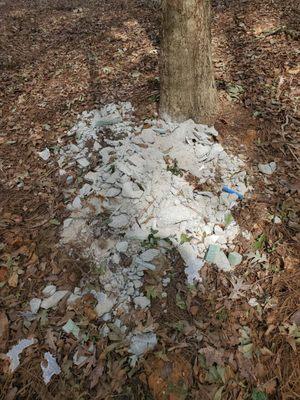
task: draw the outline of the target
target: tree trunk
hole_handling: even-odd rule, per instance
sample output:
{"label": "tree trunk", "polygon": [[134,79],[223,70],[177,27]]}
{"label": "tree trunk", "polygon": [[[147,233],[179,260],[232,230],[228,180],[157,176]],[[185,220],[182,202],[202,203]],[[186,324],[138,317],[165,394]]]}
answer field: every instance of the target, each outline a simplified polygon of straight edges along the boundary
{"label": "tree trunk", "polygon": [[210,0],[163,0],[162,5],[163,18],[162,25],[161,83],[160,108],[160,114],[162,118],[169,118],[179,122],[191,118],[196,122],[211,123],[216,112],[216,92],[213,73],[211,50],[211,42],[210,25],[211,13]]}

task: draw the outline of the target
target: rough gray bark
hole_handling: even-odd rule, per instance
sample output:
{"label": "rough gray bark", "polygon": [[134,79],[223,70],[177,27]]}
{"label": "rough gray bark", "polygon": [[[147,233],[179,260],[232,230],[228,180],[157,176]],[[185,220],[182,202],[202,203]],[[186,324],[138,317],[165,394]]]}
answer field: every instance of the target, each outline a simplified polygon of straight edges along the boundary
{"label": "rough gray bark", "polygon": [[160,115],[164,118],[168,117],[179,122],[191,118],[197,122],[212,123],[216,110],[216,92],[213,74],[211,51],[211,40],[210,27],[211,11],[210,0],[163,0],[162,5],[163,18],[162,25],[161,83],[160,108]]}

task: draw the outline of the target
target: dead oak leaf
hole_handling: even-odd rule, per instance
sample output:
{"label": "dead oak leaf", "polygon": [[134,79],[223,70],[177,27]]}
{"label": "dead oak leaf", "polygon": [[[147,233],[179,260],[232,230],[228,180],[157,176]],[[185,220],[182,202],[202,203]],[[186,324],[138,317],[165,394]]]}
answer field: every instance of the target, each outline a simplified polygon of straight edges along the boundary
{"label": "dead oak leaf", "polygon": [[4,352],[6,349],[9,333],[9,324],[8,319],[5,313],[6,312],[0,312],[0,352]]}
{"label": "dead oak leaf", "polygon": [[8,285],[11,287],[16,288],[18,284],[18,274],[15,270],[11,275],[8,280]]}
{"label": "dead oak leaf", "polygon": [[188,394],[188,390],[192,382],[192,367],[189,362],[182,357],[173,353],[168,355],[168,361],[152,356],[147,359],[146,368],[146,373],[148,376],[148,385],[153,395],[156,400],[162,400],[166,399],[173,400],[184,400]]}
{"label": "dead oak leaf", "polygon": [[57,349],[56,344],[57,339],[54,334],[51,328],[50,328],[48,329],[47,329],[45,337],[45,342],[49,347],[49,348],[55,352],[56,352]]}
{"label": "dead oak leaf", "polygon": [[215,349],[215,348],[211,346],[206,346],[208,347],[202,348],[199,351],[200,355],[201,354],[205,357],[205,361],[207,366],[211,366],[215,363],[218,365],[223,366],[224,364],[224,350],[222,349]]}
{"label": "dead oak leaf", "polygon": [[98,384],[100,379],[103,374],[104,370],[104,364],[103,360],[100,360],[100,358],[96,366],[92,371],[89,376],[90,378],[90,389],[93,389]]}
{"label": "dead oak leaf", "polygon": [[8,269],[6,267],[2,267],[1,269],[0,267],[0,283],[5,281],[7,279]]}
{"label": "dead oak leaf", "polygon": [[245,296],[245,292],[248,291],[251,286],[252,285],[244,284],[242,279],[240,278],[234,278],[230,281],[233,286],[233,288],[229,296],[230,299],[235,300],[240,298],[241,297]]}

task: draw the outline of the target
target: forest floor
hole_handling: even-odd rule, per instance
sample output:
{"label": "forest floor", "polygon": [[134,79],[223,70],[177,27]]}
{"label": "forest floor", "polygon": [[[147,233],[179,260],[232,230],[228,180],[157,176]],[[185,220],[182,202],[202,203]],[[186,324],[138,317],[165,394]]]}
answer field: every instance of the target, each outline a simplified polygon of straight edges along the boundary
{"label": "forest floor", "polygon": [[[28,310],[28,302],[39,295],[47,283],[71,291],[93,270],[88,260],[68,253],[58,245],[62,221],[68,216],[63,194],[66,184],[58,175],[58,166],[45,163],[36,153],[46,147],[53,149],[65,140],[66,133],[75,123],[77,114],[112,102],[131,101],[135,108],[136,118],[141,120],[156,115],[159,98],[159,11],[143,6],[135,0],[63,0],[43,1],[1,0],[0,5],[0,211],[0,400],[27,399],[214,399],[235,400],[300,399],[299,328],[300,324],[299,215],[300,208],[299,149],[297,102],[299,98],[299,11],[293,1],[266,0],[215,2],[213,6],[213,46],[215,73],[219,97],[219,114],[215,125],[220,134],[220,141],[227,152],[245,155],[255,191],[235,211],[234,216],[241,227],[248,230],[254,239],[252,244],[237,242],[240,254],[258,251],[255,263],[248,261],[237,267],[236,274],[244,281],[233,297],[228,273],[204,266],[202,290],[191,291],[183,284],[181,259],[175,256],[171,267],[174,271],[166,315],[161,313],[159,299],[154,299],[146,318],[157,326],[158,346],[141,358],[135,366],[130,366],[125,350],[115,346],[116,338],[93,336],[95,350],[83,367],[74,365],[71,357],[78,340],[60,329],[71,317],[87,329],[94,324],[87,307],[68,311],[63,300],[55,310],[40,314],[34,321],[28,321],[20,312]],[[5,355],[21,338],[36,337],[37,343],[25,350],[15,374],[8,373]],[[47,385],[43,382],[40,365],[44,352],[51,350],[63,371]],[[277,170],[268,178],[257,172],[256,164],[276,161]],[[203,336],[201,345],[193,339],[195,330],[200,330]],[[255,286],[255,296],[247,292],[248,285]],[[257,300],[249,304],[250,297]]]}

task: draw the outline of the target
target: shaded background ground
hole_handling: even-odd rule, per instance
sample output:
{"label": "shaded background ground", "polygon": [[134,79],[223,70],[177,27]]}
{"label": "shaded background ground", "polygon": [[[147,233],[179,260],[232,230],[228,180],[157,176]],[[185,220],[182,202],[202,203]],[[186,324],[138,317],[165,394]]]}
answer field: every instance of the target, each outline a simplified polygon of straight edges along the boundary
{"label": "shaded background ground", "polygon": [[[38,324],[26,328],[17,312],[26,308],[26,303],[49,281],[66,288],[72,288],[89,268],[85,261],[63,255],[57,245],[59,228],[55,221],[61,221],[66,214],[64,203],[64,183],[57,177],[57,169],[47,167],[35,153],[46,146],[50,148],[65,140],[65,133],[74,123],[77,113],[111,101],[130,100],[135,105],[137,118],[150,117],[156,114],[159,91],[158,53],[159,49],[159,11],[143,6],[137,1],[96,1],[67,0],[63,1],[0,1],[0,143],[1,259],[0,276],[1,288],[0,306],[9,319],[9,333],[0,350],[4,351],[30,331],[43,338],[50,327]],[[240,1],[214,2],[213,37],[215,70],[219,96],[220,110],[216,126],[220,132],[223,144],[234,152],[247,154],[249,169],[253,167],[255,192],[237,216],[241,225],[250,230],[255,237],[265,233],[264,250],[269,253],[272,270],[256,270],[244,265],[241,271],[252,284],[259,279],[262,296],[276,299],[276,307],[253,310],[242,299],[229,303],[224,300],[229,287],[212,271],[207,273],[207,289],[211,296],[191,296],[180,287],[190,306],[184,316],[179,309],[179,320],[200,320],[208,334],[207,343],[222,354],[223,363],[236,350],[241,326],[251,326],[253,343],[259,348],[267,348],[251,362],[233,363],[222,397],[236,399],[251,398],[254,388],[259,387],[273,399],[299,399],[299,355],[292,337],[282,328],[299,308],[299,209],[299,148],[297,102],[299,98],[298,31],[299,11],[293,1]],[[61,391],[65,398],[105,398],[136,399],[151,398],[147,365],[141,365],[132,373],[121,364],[116,353],[109,358],[105,367],[99,362],[104,371],[100,384],[91,389],[87,370],[83,375],[69,365],[61,378],[46,389],[38,372],[40,357],[37,349],[27,355],[16,377],[0,378],[0,399],[62,398]],[[192,377],[186,382],[188,397],[210,399],[222,382],[209,383],[203,376],[197,355],[197,347],[188,342],[188,349],[177,350],[177,356],[192,362],[187,368]],[[268,183],[254,171],[258,162],[274,160],[279,164],[276,174]],[[73,344],[58,337],[57,347],[61,349],[61,360],[67,360]],[[154,309],[167,348],[172,347],[166,338],[173,335],[174,327],[166,327]],[[52,323],[60,325],[66,316],[63,307]],[[269,218],[274,214],[279,215],[283,223],[275,226]],[[180,342],[188,341],[181,331],[175,338]],[[98,354],[102,354],[106,343],[99,343]],[[224,308],[226,317],[218,316]],[[183,362],[173,359],[175,366]],[[246,251],[241,242],[239,250]]]}

